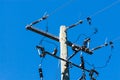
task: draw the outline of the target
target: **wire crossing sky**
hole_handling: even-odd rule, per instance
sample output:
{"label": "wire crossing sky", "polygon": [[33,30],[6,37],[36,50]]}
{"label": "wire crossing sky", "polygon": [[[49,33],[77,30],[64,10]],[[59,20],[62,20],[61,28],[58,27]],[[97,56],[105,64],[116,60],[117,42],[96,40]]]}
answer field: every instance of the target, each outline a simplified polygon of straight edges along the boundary
{"label": "wire crossing sky", "polygon": [[[39,72],[39,68],[43,68],[42,69],[43,76],[43,80],[60,80],[60,60],[57,59],[49,55],[46,55],[45,58],[40,58],[40,57],[36,48],[36,45],[40,45],[44,47],[46,51],[52,52],[56,49],[58,50],[56,54],[58,57],[60,54],[60,46],[59,42],[57,42],[48,38],[44,38],[44,37],[40,35],[25,29],[25,26],[30,24],[32,22],[37,20],[46,15],[49,15],[47,19],[42,21],[39,23],[33,26],[37,28],[55,35],[55,36],[59,36],[59,30],[61,25],[64,25],[68,27],[73,26],[72,28],[68,29],[67,33],[68,37],[68,40],[77,44],[81,46],[86,38],[90,38],[89,48],[92,49],[97,49],[96,47],[101,45],[102,46],[106,43],[110,44],[110,40],[111,42],[112,40],[114,48],[113,46],[112,51],[111,53],[111,47],[110,45],[94,51],[92,55],[87,54],[83,52],[82,54],[84,58],[85,62],[85,66],[89,69],[93,68],[93,67],[99,72],[99,76],[96,76],[97,80],[101,80],[105,79],[110,80],[119,80],[120,78],[120,65],[119,60],[120,53],[119,55],[120,43],[120,26],[119,22],[120,16],[120,10],[119,12],[120,6],[120,0],[101,0],[97,1],[91,0],[59,0],[61,1],[53,0],[0,0],[0,11],[1,9],[0,18],[0,23],[1,27],[0,32],[1,39],[0,40],[0,80],[40,80]],[[78,68],[72,65],[70,65],[70,80],[77,80],[83,76],[82,73],[81,69]],[[81,53],[79,51],[70,61],[76,63],[74,64],[80,65],[81,61],[80,56]],[[73,50],[69,47],[68,48],[68,52],[69,56],[73,54]],[[90,80],[89,75],[90,74],[86,74],[86,80]],[[41,69],[40,70],[41,73]]]}

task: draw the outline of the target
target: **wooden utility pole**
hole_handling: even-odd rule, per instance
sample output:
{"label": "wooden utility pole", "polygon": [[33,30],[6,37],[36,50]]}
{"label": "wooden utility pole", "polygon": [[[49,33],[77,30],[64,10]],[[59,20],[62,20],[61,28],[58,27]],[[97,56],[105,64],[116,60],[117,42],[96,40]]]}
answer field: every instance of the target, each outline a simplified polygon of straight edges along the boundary
{"label": "wooden utility pole", "polygon": [[[60,57],[66,60],[67,60],[68,55],[67,46],[66,41],[67,43],[67,38],[66,27],[65,26],[61,26],[60,29],[60,33],[59,37],[60,43]],[[71,80],[69,78],[69,74],[68,63],[62,60],[61,61],[61,80]]]}

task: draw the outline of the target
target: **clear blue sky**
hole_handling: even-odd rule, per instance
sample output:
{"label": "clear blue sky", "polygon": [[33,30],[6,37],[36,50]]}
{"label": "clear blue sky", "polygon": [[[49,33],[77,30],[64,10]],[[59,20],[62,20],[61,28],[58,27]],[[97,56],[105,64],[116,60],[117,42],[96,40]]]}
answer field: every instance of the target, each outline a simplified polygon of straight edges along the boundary
{"label": "clear blue sky", "polygon": [[[91,48],[95,47],[104,43],[106,38],[107,38],[108,41],[113,40],[114,42],[114,49],[112,53],[112,57],[108,66],[102,69],[96,69],[99,73],[97,80],[120,80],[120,57],[119,59],[120,54],[119,49],[120,51],[120,0],[86,0],[0,0],[0,11],[1,9],[0,16],[0,80],[39,80],[38,66],[40,63],[40,59],[36,50],[35,46],[38,45],[43,36],[37,34],[32,32],[25,29],[25,26],[35,20],[43,16],[45,12],[50,15],[48,19],[44,21],[37,25],[35,26],[38,28],[45,30],[45,27],[48,26],[48,32],[49,32],[57,36],[59,36],[59,31],[60,25],[64,25],[68,26],[72,24],[77,22],[79,19],[83,20],[83,24],[80,25],[73,28],[68,31],[68,39],[73,42],[76,40],[79,34],[85,34],[87,35],[92,34],[94,26],[98,29],[98,33],[95,35],[91,37],[91,43],[90,48]],[[44,80],[60,80],[60,69],[59,60],[47,55],[43,61],[42,64],[43,72],[44,76]],[[90,63],[95,65],[96,66],[100,66],[104,65],[107,59],[110,54],[110,48],[109,46],[96,51],[95,51],[93,55],[92,56],[85,53],[83,53],[85,59]],[[81,75],[81,70],[75,67],[71,67],[73,68],[70,68],[70,76],[71,80],[77,80]],[[55,46],[49,43],[47,43],[43,42],[43,46],[47,49],[45,50],[52,52]],[[77,54],[72,61],[79,65],[80,63],[80,57],[79,59],[80,54]],[[92,24],[90,27],[85,19],[89,16],[91,16],[92,20]],[[86,38],[82,35],[79,40],[75,43],[81,45],[83,40]],[[59,43],[51,40],[47,38],[44,38],[48,41],[53,42],[59,46]],[[72,51],[70,47],[69,50],[68,55],[72,54]],[[90,69],[91,68],[90,66],[86,64],[86,67]],[[87,75],[87,80],[89,80],[88,73]],[[57,54],[59,57],[59,47],[58,50],[58,54]]]}

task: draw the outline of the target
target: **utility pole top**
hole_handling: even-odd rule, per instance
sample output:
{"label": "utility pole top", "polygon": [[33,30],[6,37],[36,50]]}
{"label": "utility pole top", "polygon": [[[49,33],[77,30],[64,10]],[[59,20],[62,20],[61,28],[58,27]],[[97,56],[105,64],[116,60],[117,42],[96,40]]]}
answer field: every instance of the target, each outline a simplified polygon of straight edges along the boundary
{"label": "utility pole top", "polygon": [[[67,30],[76,26],[80,24],[82,24],[83,21],[80,20],[80,21],[68,27],[64,26],[65,25],[60,26],[60,30],[59,37],[44,31],[40,29],[38,29],[34,27],[33,26],[38,23],[42,21],[43,20],[44,20],[49,16],[47,15],[39,19],[26,26],[26,29],[34,32],[49,38],[58,42],[60,42],[60,56],[58,56],[56,55],[57,51],[57,49],[54,49],[54,51],[52,53],[46,50],[45,49],[43,46],[36,46],[36,47],[38,50],[39,56],[43,58],[44,58],[46,54],[50,55],[51,56],[60,60],[61,60],[61,80],[70,80],[69,71],[69,64],[78,68],[82,70],[82,75],[79,80],[86,80],[86,73],[84,72],[88,72],[91,80],[96,80],[94,76],[95,73],[98,77],[98,72],[94,69],[88,69],[85,67],[85,63],[84,58],[82,55],[80,56],[81,62],[81,64],[76,64],[73,62],[69,60],[72,59],[77,53],[81,51],[86,53],[92,55],[94,51],[106,46],[110,45],[112,49],[113,47],[113,43],[112,41],[108,42],[106,42],[103,44],[94,48],[90,49],[89,47],[90,39],[89,37],[85,39],[82,46],[76,45],[78,44],[72,43],[73,42],[67,40]],[[73,55],[72,53],[69,57],[68,54],[68,46],[70,46],[73,51]],[[42,69],[40,66],[39,71],[41,80],[43,79],[43,76]],[[91,18],[89,17],[88,16],[87,20],[90,25],[91,25]],[[106,63],[107,64],[109,62],[110,56]],[[95,30],[94,34],[96,34],[97,30]]]}

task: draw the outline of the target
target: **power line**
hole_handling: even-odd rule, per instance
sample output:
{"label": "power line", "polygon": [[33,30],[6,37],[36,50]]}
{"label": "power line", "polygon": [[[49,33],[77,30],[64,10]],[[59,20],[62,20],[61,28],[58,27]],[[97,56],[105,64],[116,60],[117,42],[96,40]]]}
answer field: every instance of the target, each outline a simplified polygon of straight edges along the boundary
{"label": "power line", "polygon": [[86,38],[90,38],[98,32],[98,29],[96,28],[94,28],[94,32],[93,33],[89,35],[83,34],[79,34],[77,38],[74,42],[75,43],[83,36]]}
{"label": "power line", "polygon": [[101,69],[107,67],[110,62],[112,55],[112,51],[111,51],[104,65],[100,66],[96,66],[92,64],[86,60],[85,59],[85,63],[86,63],[90,66],[96,69]]}
{"label": "power line", "polygon": [[118,38],[113,39],[113,42],[119,41],[120,39],[120,37],[116,37]]}
{"label": "power line", "polygon": [[109,5],[105,7],[100,10],[97,11],[86,18],[85,18],[82,20],[80,20],[73,24],[69,26],[68,25],[68,29],[72,28],[80,24],[82,24],[86,19],[91,26],[91,17],[93,17],[100,13],[101,13],[106,10],[113,7],[114,6],[119,3],[120,3],[120,0],[118,0]]}
{"label": "power line", "polygon": [[70,0],[66,2],[65,3],[58,7],[49,14],[52,15],[58,11],[62,9],[70,4],[74,1],[76,0]]}
{"label": "power line", "polygon": [[109,5],[100,10],[99,10],[91,15],[91,17],[95,16],[100,13],[105,11],[106,10],[111,8],[117,4],[120,3],[120,0],[118,0]]}
{"label": "power line", "polygon": [[[46,27],[45,25],[46,29],[47,30],[45,30],[47,34],[48,30],[48,19],[46,19]],[[39,44],[43,44],[42,43],[45,38],[45,36],[40,40]],[[46,14],[45,13],[45,15],[46,15]]]}

